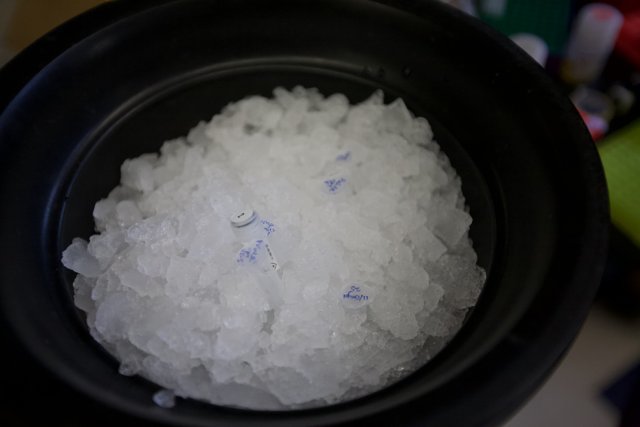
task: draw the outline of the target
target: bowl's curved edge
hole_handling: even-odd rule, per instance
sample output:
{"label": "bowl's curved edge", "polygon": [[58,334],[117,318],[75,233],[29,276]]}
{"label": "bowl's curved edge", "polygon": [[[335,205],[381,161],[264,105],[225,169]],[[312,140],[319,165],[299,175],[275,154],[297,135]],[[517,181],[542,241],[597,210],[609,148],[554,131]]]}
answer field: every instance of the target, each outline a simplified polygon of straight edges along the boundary
{"label": "bowl's curved edge", "polygon": [[[495,413],[495,420],[504,419],[509,412],[521,404],[522,400],[541,384],[552,368],[561,358],[583,322],[597,289],[597,282],[602,273],[607,244],[608,226],[608,203],[606,186],[601,163],[593,144],[575,145],[583,167],[582,174],[588,193],[586,198],[592,202],[589,210],[585,212],[585,228],[592,231],[582,235],[576,265],[584,268],[577,270],[573,278],[571,287],[564,297],[573,302],[574,310],[570,313],[556,313],[547,323],[547,329],[554,329],[563,324],[562,332],[546,339],[555,343],[556,352],[542,355],[547,361],[544,371],[539,373],[536,380],[522,386],[510,396],[514,407],[506,413]],[[0,80],[4,86],[8,82],[12,92],[3,91],[0,100],[0,112],[4,109],[25,84],[43,67],[60,53],[87,35],[97,31],[95,26],[103,27],[159,3],[150,1],[125,3],[138,5],[133,11],[121,2],[110,3],[88,12],[53,31],[58,39],[56,42],[46,38],[37,42],[17,57],[0,71]],[[546,75],[532,63],[524,61],[521,65],[527,72],[536,75],[556,97],[553,102],[566,112],[576,143],[590,140],[581,120],[567,99],[562,98]],[[503,39],[495,35],[491,30],[469,20],[471,24],[507,49],[517,52],[516,57],[521,54],[516,48],[505,44]],[[378,1],[391,7],[400,7],[411,5],[412,12],[416,14],[416,7],[421,1],[392,2],[388,1]],[[58,43],[60,39],[69,41],[66,47],[47,58],[40,55]],[[24,65],[33,73],[29,76],[23,74],[19,76],[13,71]],[[514,342],[518,341],[519,337],[517,332],[511,337]],[[85,19],[90,19],[95,23],[87,25]],[[537,338],[542,342],[541,334]]]}
{"label": "bowl's curved edge", "polygon": [[0,115],[27,83],[54,59],[79,41],[99,30],[127,17],[157,5],[170,2],[175,0],[139,0],[134,2],[118,1],[105,2],[76,16],[53,29],[35,41],[0,68],[0,84],[3,88],[0,92]]}

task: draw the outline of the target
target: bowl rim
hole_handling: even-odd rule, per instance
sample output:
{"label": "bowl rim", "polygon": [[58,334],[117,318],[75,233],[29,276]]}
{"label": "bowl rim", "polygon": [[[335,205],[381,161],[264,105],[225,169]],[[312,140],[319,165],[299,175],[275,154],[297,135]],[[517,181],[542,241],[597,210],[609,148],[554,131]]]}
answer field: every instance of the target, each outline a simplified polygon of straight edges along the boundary
{"label": "bowl rim", "polygon": [[[9,89],[0,100],[0,115],[19,94],[23,87],[48,64],[79,41],[110,26],[152,9],[183,2],[183,0],[165,0],[155,1],[143,0],[138,2],[120,2],[106,3],[79,16],[57,28],[21,53],[0,70],[0,87]],[[569,293],[575,298],[574,305],[580,309],[573,313],[573,317],[568,318],[557,313],[549,319],[548,329],[563,323],[562,334],[557,335],[553,341],[566,344],[572,340],[585,317],[591,300],[595,294],[596,287],[578,289],[578,281],[586,283],[589,276],[601,276],[606,250],[608,215],[608,201],[602,168],[594,146],[589,144],[575,144],[584,167],[583,179],[588,183],[585,187],[594,208],[586,212],[585,225],[593,231],[582,239],[576,265],[587,266],[588,274],[583,272],[581,277],[575,277]],[[505,43],[503,36],[469,18],[461,12],[450,10],[448,12],[491,39],[514,56],[522,59],[522,67],[530,74],[537,76],[543,89],[554,96],[553,102],[567,112],[576,143],[586,140],[587,132],[572,106],[554,89],[551,82],[535,64],[526,61],[516,46]],[[445,6],[429,4],[420,0],[393,1],[389,0],[367,0],[379,4],[423,17],[431,7],[445,8]],[[565,344],[552,354],[538,355],[547,359],[547,371],[551,369],[569,345]],[[149,418],[149,414],[129,405],[113,401],[107,403],[127,412]],[[51,368],[50,361],[44,360],[32,351],[39,360]],[[533,390],[541,382],[539,378],[536,384],[530,384],[528,389]],[[82,384],[71,384],[83,391],[88,392]],[[60,370],[53,369],[58,376],[65,377]],[[26,73],[17,74],[17,70],[31,70]],[[164,414],[156,421],[167,421]],[[95,398],[101,394],[89,393]],[[30,349],[31,343],[25,342]],[[514,394],[514,402],[518,400]],[[512,339],[518,339],[516,334]]]}

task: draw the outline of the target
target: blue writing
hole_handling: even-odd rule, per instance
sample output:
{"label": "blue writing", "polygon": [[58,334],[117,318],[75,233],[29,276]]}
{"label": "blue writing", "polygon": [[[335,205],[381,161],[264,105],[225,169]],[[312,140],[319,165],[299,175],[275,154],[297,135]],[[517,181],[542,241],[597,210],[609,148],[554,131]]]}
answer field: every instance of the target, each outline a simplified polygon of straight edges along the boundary
{"label": "blue writing", "polygon": [[346,161],[350,159],[351,157],[351,153],[352,152],[348,151],[343,154],[341,154],[336,157],[336,161]]}
{"label": "blue writing", "polygon": [[336,193],[346,182],[346,178],[342,177],[341,178],[335,179],[328,179],[324,181],[325,186],[326,186],[331,193]]}
{"label": "blue writing", "polygon": [[274,224],[267,220],[261,220],[261,225],[262,223],[263,228],[267,234],[267,236],[270,236],[276,229]]}
{"label": "blue writing", "polygon": [[349,300],[362,301],[366,301],[370,298],[368,296],[360,293],[362,289],[358,286],[354,285],[353,284],[347,292],[343,294],[343,299]]}
{"label": "blue writing", "polygon": [[256,240],[253,246],[249,247],[242,248],[238,254],[236,261],[239,264],[243,264],[248,263],[255,264],[257,260],[258,253],[261,248],[263,244],[263,240]]}

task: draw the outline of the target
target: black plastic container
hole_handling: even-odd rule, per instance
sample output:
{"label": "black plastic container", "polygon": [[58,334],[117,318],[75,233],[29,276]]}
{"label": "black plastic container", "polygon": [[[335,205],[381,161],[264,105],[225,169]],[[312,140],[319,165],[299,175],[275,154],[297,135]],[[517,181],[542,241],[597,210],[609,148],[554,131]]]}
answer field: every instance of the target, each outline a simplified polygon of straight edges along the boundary
{"label": "black plastic container", "polygon": [[[586,314],[601,275],[608,217],[605,181],[596,151],[577,113],[538,66],[508,40],[455,10],[430,1],[230,1],[181,0],[120,2],[104,5],[62,26],[23,53],[0,72],[0,103],[7,104],[0,118],[0,242],[2,310],[14,332],[39,361],[73,387],[113,408],[152,420],[183,425],[218,426],[397,425],[464,426],[492,425],[504,419],[538,387],[570,344]],[[149,400],[157,387],[144,380],[117,375],[117,363],[91,340],[70,296],[73,276],[60,265],[61,252],[74,236],[89,236],[92,231],[92,205],[118,183],[119,166],[125,158],[158,149],[162,141],[182,135],[200,120],[209,119],[227,103],[251,94],[268,94],[275,86],[291,87],[298,84],[317,87],[324,93],[344,92],[354,103],[383,88],[389,100],[400,95],[415,113],[431,119],[438,140],[463,179],[463,188],[474,218],[471,233],[479,259],[490,274],[481,300],[454,341],[424,368],[389,388],[355,401],[320,409],[286,412],[243,411],[181,400],[172,410],[154,409]]]}

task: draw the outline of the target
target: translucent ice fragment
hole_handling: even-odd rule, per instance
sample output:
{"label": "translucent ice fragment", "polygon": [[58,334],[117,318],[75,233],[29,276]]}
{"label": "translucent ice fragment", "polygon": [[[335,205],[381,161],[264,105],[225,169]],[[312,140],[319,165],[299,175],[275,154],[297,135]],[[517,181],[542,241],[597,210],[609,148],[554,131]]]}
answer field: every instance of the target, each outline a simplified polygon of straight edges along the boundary
{"label": "translucent ice fragment", "polygon": [[153,394],[152,399],[155,404],[160,407],[165,408],[173,408],[175,405],[175,395],[173,391],[166,389],[162,389]]}

